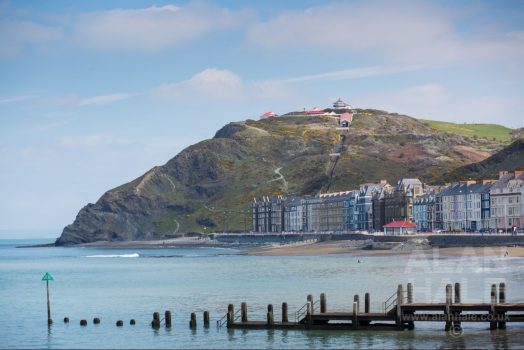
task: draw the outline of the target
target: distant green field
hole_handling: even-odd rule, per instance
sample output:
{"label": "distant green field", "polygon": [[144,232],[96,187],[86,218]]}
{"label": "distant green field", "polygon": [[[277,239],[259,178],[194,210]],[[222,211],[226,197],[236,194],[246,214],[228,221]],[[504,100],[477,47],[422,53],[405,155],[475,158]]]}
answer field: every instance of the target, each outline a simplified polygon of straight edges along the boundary
{"label": "distant green field", "polygon": [[435,129],[446,132],[470,137],[475,135],[482,138],[486,138],[490,139],[494,138],[501,141],[508,142],[511,140],[511,133],[512,129],[496,124],[458,124],[446,122],[427,120],[421,120],[426,124]]}

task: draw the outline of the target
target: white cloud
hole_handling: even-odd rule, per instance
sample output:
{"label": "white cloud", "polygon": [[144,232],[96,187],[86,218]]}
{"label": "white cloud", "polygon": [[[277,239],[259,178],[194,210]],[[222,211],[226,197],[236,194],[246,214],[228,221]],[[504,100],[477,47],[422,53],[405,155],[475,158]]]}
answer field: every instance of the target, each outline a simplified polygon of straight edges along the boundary
{"label": "white cloud", "polygon": [[422,118],[459,123],[465,122],[474,123],[489,123],[502,124],[509,127],[523,127],[524,124],[521,117],[524,113],[524,104],[521,99],[509,96],[483,95],[473,97],[452,91],[443,86],[432,83],[428,83],[399,90],[383,91],[378,91],[368,95],[355,98],[359,108],[376,108]]}
{"label": "white cloud", "polygon": [[329,72],[325,73],[302,76],[281,80],[288,83],[316,80],[345,80],[379,76],[395,74],[417,70],[427,67],[423,65],[409,65],[407,66],[392,66],[388,67],[384,66],[375,66]]}
{"label": "white cloud", "polygon": [[62,38],[63,34],[61,28],[51,27],[28,21],[8,20],[0,20],[0,57],[14,57],[20,53],[24,48],[30,45],[44,45]]}
{"label": "white cloud", "polygon": [[30,99],[34,98],[36,96],[24,95],[19,95],[21,96],[16,96],[0,99],[0,104],[5,104],[21,102]]}
{"label": "white cloud", "polygon": [[88,147],[86,148],[104,146],[123,143],[123,141],[112,136],[108,134],[91,134],[93,135],[81,136],[75,136],[63,137],[60,141],[60,145],[69,148],[79,148]]}
{"label": "white cloud", "polygon": [[217,102],[224,101],[237,101],[239,104],[248,99],[282,98],[293,94],[291,90],[284,82],[276,81],[263,81],[252,83],[244,83],[240,77],[235,73],[225,69],[208,68],[196,74],[186,81],[174,84],[166,84],[159,87],[153,92],[153,95],[160,98],[179,102],[188,102],[193,103],[198,100],[209,99],[213,100]]}
{"label": "white cloud", "polygon": [[249,43],[266,48],[284,50],[306,49],[314,52],[322,51],[333,54],[342,54],[371,55],[381,61],[440,63],[484,59],[524,59],[524,35],[520,32],[505,33],[501,32],[478,35],[474,33],[460,33],[457,28],[459,19],[447,7],[425,2],[365,1],[367,2],[341,3],[310,8],[305,10],[284,12],[267,21],[255,23],[248,32],[247,39]]}
{"label": "white cloud", "polygon": [[115,102],[131,98],[132,97],[136,96],[136,94],[130,93],[118,93],[114,94],[111,94],[96,96],[88,98],[83,99],[79,101],[79,105],[82,106],[97,105],[101,105]]}
{"label": "white cloud", "polygon": [[189,4],[188,6],[180,7],[169,5],[139,9],[118,9],[88,13],[79,15],[75,27],[74,39],[79,44],[86,47],[111,51],[123,50],[132,51],[153,51],[198,38],[212,31],[231,28],[243,23],[249,15],[243,12],[235,12],[222,8],[201,4]]}

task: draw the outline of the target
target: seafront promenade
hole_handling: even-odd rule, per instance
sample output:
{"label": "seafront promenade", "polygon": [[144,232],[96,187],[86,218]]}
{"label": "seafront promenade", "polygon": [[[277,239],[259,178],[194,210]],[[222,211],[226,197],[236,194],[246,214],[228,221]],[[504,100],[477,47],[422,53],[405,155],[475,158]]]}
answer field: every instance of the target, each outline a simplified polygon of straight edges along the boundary
{"label": "seafront promenade", "polygon": [[369,241],[376,243],[400,243],[409,241],[415,239],[427,239],[430,247],[462,247],[501,246],[524,245],[524,235],[520,234],[515,235],[502,233],[492,234],[468,233],[423,233],[399,235],[387,235],[383,233],[307,233],[287,232],[285,233],[218,233],[210,236],[211,239],[221,243],[236,244],[260,244],[287,244],[291,243],[311,240],[322,241]]}

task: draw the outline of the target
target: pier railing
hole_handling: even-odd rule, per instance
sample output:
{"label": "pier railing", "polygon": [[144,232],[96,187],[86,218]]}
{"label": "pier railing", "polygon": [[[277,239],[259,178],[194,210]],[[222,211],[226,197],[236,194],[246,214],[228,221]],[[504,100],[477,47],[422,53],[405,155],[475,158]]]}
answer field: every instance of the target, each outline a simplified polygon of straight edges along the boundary
{"label": "pier railing", "polygon": [[[398,292],[394,292],[383,304],[384,315],[396,308],[397,304]],[[403,301],[407,302],[409,299],[407,295],[405,296],[403,296]]]}
{"label": "pier railing", "polygon": [[[299,322],[301,320],[306,316],[307,312],[308,303],[304,304],[300,309],[295,312],[295,322]],[[313,302],[311,307],[313,312],[315,311],[315,306],[320,304],[320,300],[317,300]]]}
{"label": "pier railing", "polygon": [[[222,327],[228,323],[228,318],[229,312],[225,314],[221,319],[217,320],[217,328],[221,328]],[[237,310],[233,315],[232,320],[234,322],[240,319],[241,317],[241,310]]]}

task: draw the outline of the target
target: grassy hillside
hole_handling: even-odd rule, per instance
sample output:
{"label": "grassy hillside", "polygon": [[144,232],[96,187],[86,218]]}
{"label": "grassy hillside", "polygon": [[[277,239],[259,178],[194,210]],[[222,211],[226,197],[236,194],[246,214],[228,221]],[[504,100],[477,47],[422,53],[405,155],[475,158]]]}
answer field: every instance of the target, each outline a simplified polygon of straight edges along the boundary
{"label": "grassy hillside", "polygon": [[421,120],[426,124],[432,128],[440,131],[468,137],[474,137],[492,139],[494,138],[499,141],[504,142],[509,142],[511,139],[512,129],[496,124],[458,124],[447,122],[428,120]]}

